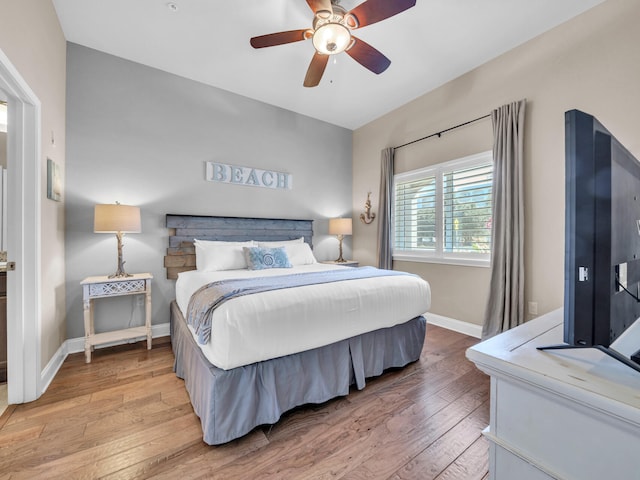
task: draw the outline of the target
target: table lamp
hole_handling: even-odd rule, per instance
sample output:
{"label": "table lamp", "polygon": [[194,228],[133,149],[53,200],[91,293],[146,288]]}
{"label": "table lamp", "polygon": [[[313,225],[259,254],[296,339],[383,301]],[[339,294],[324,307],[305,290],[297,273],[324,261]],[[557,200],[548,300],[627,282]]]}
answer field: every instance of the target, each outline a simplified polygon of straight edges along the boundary
{"label": "table lamp", "polygon": [[346,261],[343,257],[343,251],[342,244],[344,235],[352,235],[352,218],[335,218],[329,220],[329,235],[337,235],[339,242],[339,258],[334,262],[341,263],[345,263]]}
{"label": "table lamp", "polygon": [[117,202],[114,204],[99,204],[95,205],[94,214],[94,233],[115,233],[117,239],[118,261],[117,271],[108,278],[121,277],[130,277],[133,275],[125,273],[122,251],[123,244],[122,239],[124,233],[137,233],[141,232],[141,220],[139,207],[126,205],[122,205]]}

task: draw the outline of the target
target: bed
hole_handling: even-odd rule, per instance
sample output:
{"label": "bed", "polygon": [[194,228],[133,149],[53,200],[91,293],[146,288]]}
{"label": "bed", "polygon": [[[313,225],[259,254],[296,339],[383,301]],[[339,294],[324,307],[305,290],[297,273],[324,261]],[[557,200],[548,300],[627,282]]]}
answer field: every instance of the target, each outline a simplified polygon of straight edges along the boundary
{"label": "bed", "polygon": [[[171,340],[175,358],[174,371],[184,381],[195,412],[201,420],[204,441],[211,445],[222,444],[245,435],[257,426],[276,423],[284,412],[301,405],[322,403],[335,397],[347,395],[351,386],[363,389],[368,378],[380,375],[387,369],[404,366],[419,359],[425,336],[426,322],[423,316],[430,306],[429,284],[416,276],[364,267],[356,269],[318,263],[311,252],[312,221],[167,215],[167,226],[170,230],[169,243],[165,264],[168,278],[176,278],[176,299],[170,306]],[[257,252],[272,260],[275,254],[283,254],[284,268],[263,268],[260,263],[254,265],[251,255]],[[250,268],[239,268],[239,250]]]}

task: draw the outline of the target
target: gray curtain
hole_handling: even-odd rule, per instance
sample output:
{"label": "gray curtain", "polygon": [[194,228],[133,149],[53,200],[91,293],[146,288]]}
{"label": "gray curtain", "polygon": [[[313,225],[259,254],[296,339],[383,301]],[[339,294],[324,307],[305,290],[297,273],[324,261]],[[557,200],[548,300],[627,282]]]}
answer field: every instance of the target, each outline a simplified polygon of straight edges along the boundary
{"label": "gray curtain", "polygon": [[493,188],[492,246],[490,293],[485,313],[482,338],[485,339],[524,323],[524,203],[523,178],[524,124],[526,99],[500,107],[492,112],[492,120],[494,136],[493,152],[494,162]]}
{"label": "gray curtain", "polygon": [[381,151],[381,173],[379,199],[378,224],[378,267],[384,269],[392,269],[392,207],[393,191],[394,161],[394,149],[390,147]]}

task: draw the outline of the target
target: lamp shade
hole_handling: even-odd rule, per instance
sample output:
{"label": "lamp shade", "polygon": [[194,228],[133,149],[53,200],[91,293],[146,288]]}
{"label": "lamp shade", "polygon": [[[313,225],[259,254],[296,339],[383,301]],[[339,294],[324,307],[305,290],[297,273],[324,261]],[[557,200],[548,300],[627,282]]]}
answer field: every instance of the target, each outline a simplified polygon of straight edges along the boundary
{"label": "lamp shade", "polygon": [[352,235],[352,218],[335,218],[329,220],[329,235]]}
{"label": "lamp shade", "polygon": [[119,204],[96,204],[94,211],[94,232],[99,233],[139,233],[141,230],[141,220],[139,207]]}

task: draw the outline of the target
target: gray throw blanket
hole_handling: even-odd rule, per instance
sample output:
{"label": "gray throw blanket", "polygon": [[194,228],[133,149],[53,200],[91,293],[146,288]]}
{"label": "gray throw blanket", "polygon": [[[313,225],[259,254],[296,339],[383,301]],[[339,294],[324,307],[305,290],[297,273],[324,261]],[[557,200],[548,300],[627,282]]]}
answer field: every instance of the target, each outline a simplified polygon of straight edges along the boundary
{"label": "gray throw blanket", "polygon": [[354,268],[346,267],[341,269],[316,272],[311,272],[269,277],[260,277],[244,279],[234,279],[212,282],[198,289],[192,296],[188,305],[186,322],[195,329],[199,344],[205,344],[210,340],[212,316],[215,309],[227,301],[240,296],[274,290],[334,282],[384,276],[413,275],[408,273],[367,267]]}

